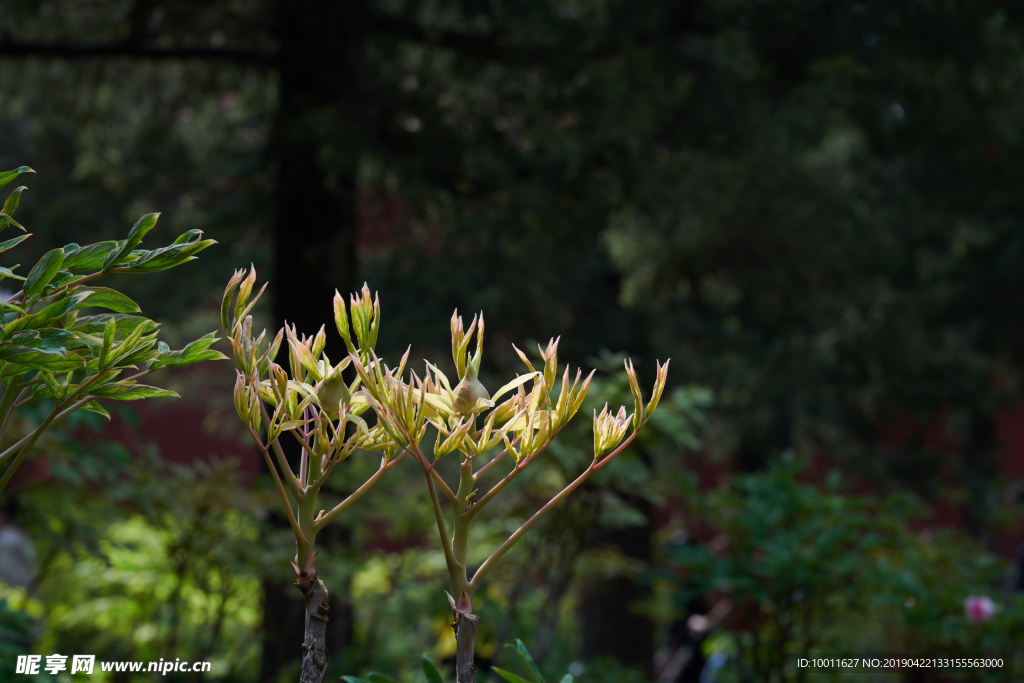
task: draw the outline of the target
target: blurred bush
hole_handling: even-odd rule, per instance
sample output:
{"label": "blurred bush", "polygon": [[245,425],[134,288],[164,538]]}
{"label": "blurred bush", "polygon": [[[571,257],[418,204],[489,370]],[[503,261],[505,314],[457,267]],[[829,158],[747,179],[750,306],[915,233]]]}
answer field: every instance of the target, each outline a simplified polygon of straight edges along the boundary
{"label": "blurred bush", "polygon": [[[707,520],[720,536],[708,544],[682,543],[668,549],[669,564],[683,570],[676,578],[676,606],[681,615],[695,598],[728,601],[732,608],[719,635],[704,642],[705,650],[725,653],[732,662],[713,680],[744,681],[798,680],[794,672],[786,673],[784,655],[826,653],[943,653],[951,655],[998,653],[1010,656],[1019,649],[1024,622],[1024,597],[1001,590],[1010,567],[1002,560],[987,553],[960,533],[948,530],[915,532],[927,510],[907,494],[883,498],[844,492],[838,472],[830,474],[822,483],[809,483],[808,460],[785,453],[762,472],[738,475],[725,487],[700,497],[692,508],[695,516]],[[990,595],[998,605],[995,617],[983,623],[970,623],[963,612],[966,597]],[[949,680],[1007,681],[1005,672],[960,673]],[[842,673],[815,673],[812,680],[845,680]],[[895,675],[878,680],[904,680]]]}

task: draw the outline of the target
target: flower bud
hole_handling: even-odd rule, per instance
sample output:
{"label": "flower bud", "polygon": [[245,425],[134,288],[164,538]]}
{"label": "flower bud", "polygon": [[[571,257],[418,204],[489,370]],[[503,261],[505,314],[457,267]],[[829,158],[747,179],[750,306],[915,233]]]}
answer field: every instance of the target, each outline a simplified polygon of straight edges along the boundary
{"label": "flower bud", "polygon": [[560,339],[560,338],[551,339],[548,344],[546,349],[542,348],[538,345],[538,350],[545,363],[544,371],[543,371],[545,383],[547,387],[553,386],[557,371],[557,350]]}
{"label": "flower bud", "polygon": [[483,384],[474,376],[467,373],[466,377],[457,385],[453,392],[454,396],[452,407],[457,414],[467,415],[484,409],[490,405],[477,406],[478,401],[482,399],[489,403],[490,396]]}
{"label": "flower bud", "polygon": [[352,318],[352,326],[356,335],[358,347],[362,350],[368,350],[373,348],[376,338],[376,333],[379,322],[379,299],[376,303],[371,298],[371,294],[368,286],[365,282],[358,297],[353,294],[350,298],[350,310]]}
{"label": "flower bud", "polygon": [[351,395],[340,371],[317,383],[315,390],[322,408],[331,414],[337,414],[340,402],[348,403]]}

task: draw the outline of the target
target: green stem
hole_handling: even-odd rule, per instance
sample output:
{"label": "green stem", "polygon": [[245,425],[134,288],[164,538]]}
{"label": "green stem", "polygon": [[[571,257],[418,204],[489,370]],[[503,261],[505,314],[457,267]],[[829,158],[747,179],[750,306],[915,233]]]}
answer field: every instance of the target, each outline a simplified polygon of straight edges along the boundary
{"label": "green stem", "polygon": [[22,445],[15,458],[9,465],[0,482],[0,492],[2,492],[38,438],[55,420],[58,414],[56,408],[35,430],[18,443]]}
{"label": "green stem", "polygon": [[[38,377],[21,385],[21,390],[15,400],[14,409],[16,409],[33,399],[30,393],[29,397],[25,397],[26,392],[29,392],[32,387],[41,381]],[[5,431],[6,421],[2,429]],[[2,434],[2,430],[0,430],[0,434]]]}
{"label": "green stem", "polygon": [[472,517],[468,510],[473,493],[475,481],[473,475],[471,458],[465,453],[460,466],[460,482],[456,495],[457,505],[453,505],[454,511],[454,520],[452,542],[452,552],[455,563],[455,569],[452,586],[456,600],[461,602],[461,595],[468,583],[466,556],[467,558],[469,528]]}
{"label": "green stem", "polygon": [[455,493],[451,491],[450,487],[447,484],[431,465],[428,469],[429,469],[431,475],[436,484],[441,487],[442,492],[453,506],[457,505],[458,499]]}
{"label": "green stem", "polygon": [[[51,414],[52,420],[50,424],[55,424],[63,419],[68,415],[95,398],[91,395],[79,400],[58,413],[59,405]],[[33,436],[30,433],[8,448],[0,454],[0,461],[4,460],[12,455]],[[61,405],[67,405],[68,400],[72,399],[81,391],[77,391]]]}
{"label": "green stem", "polygon": [[313,522],[317,497],[317,491],[307,490],[304,494],[298,497],[298,525],[302,533],[302,537],[297,537],[298,564],[299,568],[305,568],[309,557],[313,553],[317,531],[314,527]]}
{"label": "green stem", "polygon": [[322,487],[333,470],[336,465],[342,460],[346,458],[354,452],[354,447],[344,445],[340,448],[333,446],[327,455],[328,461],[327,467],[321,472],[317,478],[310,486],[318,489]]}
{"label": "green stem", "polygon": [[[72,412],[96,397],[90,395],[76,401],[83,391],[89,388],[98,379],[99,373],[87,379],[74,392],[59,403],[51,414],[52,419],[51,424],[58,422]],[[29,434],[0,454],[0,462],[9,457],[33,435]],[[153,371],[148,369],[125,379],[124,381],[131,381],[149,374]],[[70,403],[72,404],[67,408],[61,410],[61,406],[66,406]]]}
{"label": "green stem", "polygon": [[550,510],[585,481],[587,480],[594,470],[594,466],[590,465],[580,476],[561,491],[522,525],[492,553],[478,569],[469,583],[470,588],[474,591],[478,588],[483,577],[506,552]]}
{"label": "green stem", "polygon": [[[504,456],[508,454],[508,450],[504,448],[501,452],[474,474],[474,478],[478,480],[488,471],[501,460]],[[517,445],[520,439],[518,438],[513,442],[513,446]]]}

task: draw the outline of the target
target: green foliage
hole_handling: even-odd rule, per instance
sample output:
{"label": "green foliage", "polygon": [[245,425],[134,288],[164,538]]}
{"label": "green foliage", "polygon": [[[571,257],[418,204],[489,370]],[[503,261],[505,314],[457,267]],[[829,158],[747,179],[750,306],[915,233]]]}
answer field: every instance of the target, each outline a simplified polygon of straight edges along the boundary
{"label": "green foliage", "polygon": [[784,668],[783,654],[788,651],[804,653],[819,647],[827,651],[836,644],[834,630],[822,628],[836,615],[855,609],[867,600],[874,582],[864,577],[883,552],[897,549],[907,515],[907,501],[897,499],[880,504],[870,498],[842,496],[835,488],[824,489],[798,481],[797,477],[807,462],[788,457],[772,463],[767,472],[737,476],[731,485],[703,500],[694,512],[709,521],[728,541],[728,549],[720,554],[706,546],[683,545],[670,552],[670,559],[687,567],[691,573],[690,585],[679,595],[680,607],[694,597],[721,593],[733,603],[734,619],[752,640],[739,639],[741,663],[763,681]]}
{"label": "green foliage", "polygon": [[[53,476],[19,492],[20,522],[31,540],[39,560],[35,594],[23,597],[26,611],[32,615],[31,652],[93,653],[102,661],[125,660],[154,661],[171,653],[183,659],[212,661],[213,667],[207,678],[220,681],[251,681],[258,673],[260,610],[253,598],[270,557],[281,548],[264,532],[258,519],[264,516],[263,493],[246,491],[234,477],[235,463],[223,462],[167,465],[151,447],[130,454],[123,445],[81,438],[83,433],[100,422],[98,416],[79,413],[44,436]],[[65,434],[67,430],[79,430],[76,439]],[[145,674],[130,680],[148,680]]]}
{"label": "green foliage", "polygon": [[437,668],[429,658],[425,654],[421,658],[422,671],[430,683],[444,683],[440,673]]}
{"label": "green foliage", "polygon": [[346,675],[341,677],[345,683],[399,683],[393,679],[378,673],[372,672],[367,675],[367,679],[364,679]]}
{"label": "green foliage", "polygon": [[[171,391],[138,383],[139,379],[161,368],[225,358],[209,347],[217,338],[211,333],[176,353],[156,340],[158,325],[148,318],[134,315],[140,308],[128,297],[112,289],[87,284],[104,275],[165,270],[195,259],[195,254],[213,244],[214,240],[202,240],[199,230],[181,235],[172,245],[151,251],[135,249],[157,222],[158,214],[142,216],[123,241],[80,246],[74,243],[46,252],[25,278],[14,273],[17,266],[4,270],[4,276],[24,281],[23,290],[5,297],[0,333],[0,437],[13,411],[35,399],[48,399],[53,407],[37,428],[0,453],[1,491],[44,431],[78,409],[107,414],[97,399],[125,401],[178,395]],[[11,217],[25,188],[20,187],[10,195],[0,216],[0,230],[9,225],[25,230]],[[0,184],[6,184],[32,169],[24,167],[0,175]],[[0,245],[1,250],[17,245],[18,239]],[[86,313],[103,308],[115,313]],[[142,365],[145,369],[126,376],[127,370],[139,370]]]}

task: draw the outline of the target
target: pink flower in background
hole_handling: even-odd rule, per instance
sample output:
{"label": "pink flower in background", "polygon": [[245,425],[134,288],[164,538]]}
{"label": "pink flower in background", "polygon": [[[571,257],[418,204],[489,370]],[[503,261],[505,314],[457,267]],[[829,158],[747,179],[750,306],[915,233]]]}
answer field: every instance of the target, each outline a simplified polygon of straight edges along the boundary
{"label": "pink flower in background", "polygon": [[966,618],[973,623],[979,623],[984,622],[992,618],[996,612],[996,607],[992,600],[986,596],[969,596],[964,603],[964,609]]}

